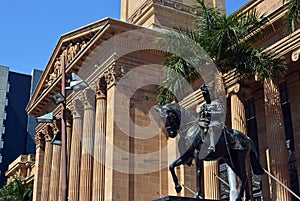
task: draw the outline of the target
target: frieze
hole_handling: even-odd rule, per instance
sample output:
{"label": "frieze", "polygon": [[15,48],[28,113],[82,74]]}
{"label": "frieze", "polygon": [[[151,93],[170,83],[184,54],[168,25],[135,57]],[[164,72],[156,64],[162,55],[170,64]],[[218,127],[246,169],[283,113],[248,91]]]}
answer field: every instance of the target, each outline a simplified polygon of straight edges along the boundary
{"label": "frieze", "polygon": [[66,63],[65,65],[67,65],[72,62],[72,61],[80,51],[82,49],[86,46],[86,42],[84,41],[80,42],[82,43],[77,42],[73,44],[71,41],[67,47],[63,46],[62,49],[62,53],[56,58],[52,68],[52,71],[50,71],[49,76],[46,80],[45,83],[45,88],[47,88],[52,85],[53,82],[60,76],[61,72],[61,68],[62,57],[66,58],[65,59]]}

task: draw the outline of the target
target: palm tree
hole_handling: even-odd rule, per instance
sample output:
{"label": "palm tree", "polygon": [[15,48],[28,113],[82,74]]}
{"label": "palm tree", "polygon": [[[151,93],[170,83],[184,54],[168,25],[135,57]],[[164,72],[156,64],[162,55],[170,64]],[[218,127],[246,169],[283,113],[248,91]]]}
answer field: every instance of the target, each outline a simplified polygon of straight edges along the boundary
{"label": "palm tree", "polygon": [[[251,11],[244,13],[234,13],[228,16],[219,12],[217,8],[207,7],[203,0],[196,0],[200,4],[197,8],[198,13],[195,18],[195,31],[190,31],[180,30],[176,32],[171,32],[158,39],[160,46],[169,46],[169,44],[176,44],[176,40],[192,40],[197,44],[203,48],[213,61],[218,69],[223,74],[233,70],[240,79],[255,75],[257,79],[264,81],[264,79],[271,79],[285,72],[286,68],[283,58],[278,57],[274,52],[267,52],[260,48],[254,46],[247,38],[251,33],[255,27],[259,26],[260,22],[256,11]],[[159,89],[158,102],[163,103],[170,102],[176,99],[173,91],[180,90],[182,80],[178,79],[174,79],[169,75],[174,75],[174,71],[190,83],[200,78],[199,74],[190,60],[187,61],[177,55],[172,55],[165,60],[164,65],[167,67],[166,78],[164,82],[164,86]],[[182,47],[182,51],[189,51],[189,47]]]}
{"label": "palm tree", "polygon": [[296,22],[299,22],[300,18],[300,0],[289,0],[289,2],[286,14],[285,13],[286,22],[287,20],[286,26],[287,32],[290,33],[294,32],[295,30],[295,26]]}
{"label": "palm tree", "polygon": [[[278,86],[276,84],[276,77],[285,73],[287,69],[283,58],[279,57],[276,53],[254,46],[250,41],[251,35],[255,29],[261,25],[259,18],[255,10],[241,13],[233,13],[232,15],[226,16],[218,11],[218,9],[207,7],[203,0],[196,0],[200,4],[197,8],[198,13],[195,18],[195,27],[194,31],[188,31],[180,30],[176,32],[171,32],[157,41],[163,46],[167,46],[170,44],[177,44],[177,40],[192,40],[204,49],[213,61],[221,74],[232,72],[241,80],[245,78],[255,78],[263,83],[265,99],[265,108],[268,115],[266,118],[267,130],[267,137],[279,142],[281,147],[285,147],[283,127],[279,127],[274,125],[283,125]],[[184,59],[178,55],[173,54],[165,60],[166,72],[166,78],[162,86],[159,90],[158,101],[162,104],[176,100],[177,102],[175,93],[185,80],[192,84],[196,80],[202,79],[194,67],[192,59]],[[282,163],[281,158],[287,158],[286,150],[280,148],[280,157],[276,158],[272,157],[275,173],[277,168],[282,169],[278,165]],[[291,19],[297,20],[299,15],[299,0],[292,0],[290,11],[294,11]],[[185,46],[180,51],[188,51],[193,48]],[[283,173],[278,173],[284,179],[288,180]],[[195,63],[202,63],[200,61]]]}
{"label": "palm tree", "polygon": [[22,179],[18,178],[14,178],[11,182],[7,184],[3,187],[0,190],[0,201],[31,201],[32,199],[32,194],[33,188],[32,184],[26,185],[22,184]]}

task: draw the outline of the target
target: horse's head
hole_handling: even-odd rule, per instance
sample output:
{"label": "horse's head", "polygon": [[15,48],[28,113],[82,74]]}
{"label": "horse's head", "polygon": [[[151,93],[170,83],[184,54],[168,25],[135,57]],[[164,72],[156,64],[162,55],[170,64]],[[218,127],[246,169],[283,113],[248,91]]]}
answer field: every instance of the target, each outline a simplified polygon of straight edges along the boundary
{"label": "horse's head", "polygon": [[178,110],[176,110],[175,104],[167,104],[165,105],[157,105],[154,107],[156,111],[158,111],[160,115],[160,116],[165,123],[165,129],[166,127],[168,137],[169,137],[173,138],[177,136],[180,125],[180,111]]}

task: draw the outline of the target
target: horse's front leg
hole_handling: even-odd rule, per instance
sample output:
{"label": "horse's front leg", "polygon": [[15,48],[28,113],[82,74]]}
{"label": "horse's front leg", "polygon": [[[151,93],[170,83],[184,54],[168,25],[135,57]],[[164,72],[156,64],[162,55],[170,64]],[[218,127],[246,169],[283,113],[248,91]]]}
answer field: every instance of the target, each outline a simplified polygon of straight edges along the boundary
{"label": "horse's front leg", "polygon": [[171,173],[173,180],[173,181],[175,185],[176,192],[179,193],[182,189],[181,185],[179,184],[177,176],[175,172],[175,167],[182,165],[184,162],[183,158],[185,157],[183,156],[181,156],[175,160],[170,166],[169,164],[169,169]]}
{"label": "horse's front leg", "polygon": [[199,159],[199,152],[201,152],[197,149],[195,149],[194,153],[194,157],[196,166],[196,170],[197,182],[197,191],[194,197],[196,198],[200,198],[201,190],[201,171],[203,163],[203,161]]}

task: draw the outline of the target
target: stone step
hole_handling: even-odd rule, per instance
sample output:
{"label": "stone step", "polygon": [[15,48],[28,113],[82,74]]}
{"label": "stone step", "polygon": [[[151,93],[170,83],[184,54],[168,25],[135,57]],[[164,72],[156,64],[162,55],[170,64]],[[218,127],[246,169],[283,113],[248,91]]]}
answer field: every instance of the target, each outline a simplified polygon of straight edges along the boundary
{"label": "stone step", "polygon": [[155,201],[222,201],[220,200],[215,200],[207,199],[191,198],[186,197],[170,196],[165,196],[167,197],[163,197],[158,199],[152,200]]}

